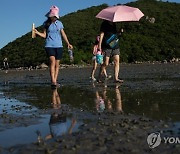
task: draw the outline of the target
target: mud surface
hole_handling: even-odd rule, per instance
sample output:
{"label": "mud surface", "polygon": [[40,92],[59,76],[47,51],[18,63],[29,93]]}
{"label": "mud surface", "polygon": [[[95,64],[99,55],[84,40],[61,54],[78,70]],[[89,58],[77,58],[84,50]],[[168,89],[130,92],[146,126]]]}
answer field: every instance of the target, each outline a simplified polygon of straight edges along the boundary
{"label": "mud surface", "polygon": [[[113,78],[101,83],[92,83],[90,79],[91,67],[79,68],[64,68],[60,70],[59,81],[61,85],[57,90],[51,90],[48,70],[17,71],[11,70],[7,73],[0,71],[0,82],[1,86],[0,91],[0,141],[4,140],[1,145],[0,149],[0,153],[68,153],[139,153],[180,153],[180,144],[177,143],[171,144],[164,143],[163,137],[180,137],[180,104],[179,106],[180,98],[179,94],[180,90],[180,64],[143,64],[139,65],[127,64],[122,64],[120,68],[120,77],[124,80],[124,84],[114,84]],[[46,135],[51,133],[49,126],[51,122],[51,118],[55,113],[60,116],[61,123],[69,125],[67,134],[48,139]],[[160,132],[162,140],[161,143],[157,148],[150,148],[147,142],[148,135],[155,132]],[[22,130],[18,137],[29,142],[16,142],[8,145],[10,137],[15,134],[18,130]],[[108,74],[113,75],[113,68],[111,65],[107,70]],[[27,134],[22,134],[22,131],[27,131]]]}

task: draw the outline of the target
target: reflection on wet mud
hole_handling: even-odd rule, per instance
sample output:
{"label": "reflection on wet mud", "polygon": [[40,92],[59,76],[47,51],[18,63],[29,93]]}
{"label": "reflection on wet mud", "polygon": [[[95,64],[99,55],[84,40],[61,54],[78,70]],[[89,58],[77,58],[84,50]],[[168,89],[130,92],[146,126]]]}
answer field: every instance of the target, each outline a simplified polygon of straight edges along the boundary
{"label": "reflection on wet mud", "polygon": [[51,114],[50,120],[49,122],[50,134],[45,137],[46,140],[53,138],[56,140],[57,140],[63,135],[70,134],[76,131],[73,129],[77,129],[79,127],[79,123],[77,128],[76,122],[77,124],[77,120],[73,117],[68,119],[66,115],[62,113],[63,114],[56,113],[52,113],[54,114]]}
{"label": "reflection on wet mud", "polygon": [[60,109],[61,105],[60,95],[59,94],[57,90],[57,87],[56,89],[52,89],[52,100],[51,105],[52,103],[52,108],[56,109]]}
{"label": "reflection on wet mud", "polygon": [[[24,87],[18,88],[20,87],[13,87],[7,91],[5,90],[2,92],[9,98],[15,99],[21,102],[25,102],[38,108],[44,109],[51,108],[53,104],[56,109],[58,108],[63,104],[67,104],[79,109],[90,111],[102,111],[106,110],[118,111],[126,113],[131,113],[137,115],[141,115],[146,116],[150,118],[157,119],[171,119],[174,121],[179,121],[179,112],[180,106],[179,102],[180,98],[179,94],[179,90],[150,91],[144,90],[143,91],[139,90],[129,90],[127,91],[121,86],[117,88],[116,85],[111,86],[107,87],[96,85],[91,85],[86,88],[79,87],[65,86],[60,88],[53,91],[48,87],[34,86]],[[99,101],[96,100],[99,99]]]}
{"label": "reflection on wet mud", "polygon": [[115,112],[123,112],[122,107],[122,101],[121,96],[120,89],[118,85],[114,85],[116,86],[111,90],[113,91],[114,89],[115,95],[115,96],[113,100],[115,105],[115,109],[113,109],[113,103],[111,99],[107,96],[107,86],[101,89],[97,88],[96,87],[94,83],[93,86],[95,90],[95,102],[96,110],[99,112],[103,112],[105,110],[112,112],[114,111]]}
{"label": "reflection on wet mud", "polygon": [[73,117],[68,117],[66,113],[64,113],[61,109],[61,102],[60,95],[57,89],[57,88],[53,89],[52,90],[52,101],[51,103],[54,110],[51,114],[50,118],[49,123],[50,134],[46,135],[45,140],[50,140],[48,139],[55,138],[53,139],[57,140],[63,135],[70,134],[77,131],[79,126],[83,123],[82,122],[78,122],[77,124],[77,119],[75,115],[71,116]]}
{"label": "reflection on wet mud", "polygon": [[[49,89],[48,92],[49,100],[48,98],[49,105],[49,109],[53,109],[50,112],[45,114],[41,113],[41,117],[40,115],[38,120],[38,118],[34,119],[39,121],[36,123],[23,124],[23,120],[21,123],[21,126],[16,127],[7,129],[8,127],[5,129],[1,129],[1,123],[0,126],[0,146],[3,147],[9,147],[20,144],[25,144],[34,143],[43,144],[46,140],[55,139],[53,140],[58,140],[64,135],[79,131],[79,127],[84,123],[80,120],[78,120],[77,116],[74,114],[67,114],[61,105],[61,102],[60,95],[57,89],[52,89],[54,90]],[[4,93],[0,93],[2,97],[0,98],[0,102],[4,101],[2,105],[1,103],[1,111],[4,110],[2,107],[11,106],[11,107],[25,105],[16,99],[12,98],[12,96],[8,91],[8,96],[6,92],[5,96],[3,95]],[[14,122],[21,121],[21,115],[23,119],[26,119],[26,114],[24,114],[24,112],[29,110],[22,110],[17,113],[18,112],[13,112],[9,109],[10,110],[6,110],[6,113],[1,113],[0,116],[0,121],[6,122],[2,125],[8,125],[8,124],[5,120],[9,114],[11,115],[9,116],[19,115],[19,119],[17,116],[17,121]],[[38,109],[34,110],[35,107],[31,107],[32,111],[27,115],[33,114],[31,115],[39,114],[37,110]],[[31,97],[33,101],[38,100],[39,97],[35,98],[36,97]],[[36,90],[35,95],[35,96],[39,96],[37,91]],[[23,96],[24,98],[24,89],[22,89]],[[28,96],[28,91],[26,91],[26,92]],[[21,97],[17,97],[15,98],[19,98]],[[7,116],[3,116],[6,114]],[[33,105],[32,102],[31,105]]]}

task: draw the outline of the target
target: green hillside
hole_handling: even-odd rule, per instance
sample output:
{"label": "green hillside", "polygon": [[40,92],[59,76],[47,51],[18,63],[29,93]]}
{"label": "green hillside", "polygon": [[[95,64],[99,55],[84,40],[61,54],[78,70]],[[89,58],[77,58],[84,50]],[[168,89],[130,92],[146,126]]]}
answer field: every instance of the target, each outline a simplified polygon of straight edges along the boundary
{"label": "green hillside", "polygon": [[[174,57],[180,57],[180,4],[174,3],[164,2],[153,0],[141,0],[129,3],[126,5],[137,7],[146,15],[142,18],[140,22],[132,22],[118,23],[118,28],[124,28],[124,32],[120,40],[121,56],[121,61],[128,62],[141,61],[168,60]],[[104,4],[99,6],[96,6],[75,12],[62,17],[60,20],[64,23],[65,31],[70,41],[74,45],[75,61],[76,64],[83,63],[90,63],[92,55],[92,47],[96,36],[99,32],[99,28],[102,20],[95,18],[96,14],[108,5]],[[45,53],[44,48],[44,39],[38,37],[32,41],[31,37],[31,33],[30,32],[8,44],[0,50],[0,59],[1,63],[4,57],[8,57],[9,61],[11,67],[30,66],[35,66],[40,64],[44,62],[49,63]],[[69,63],[68,54],[65,52],[62,63]],[[38,27],[39,31],[43,27]],[[66,44],[65,46],[65,51],[67,51]],[[151,21],[155,21],[154,23]],[[0,65],[2,66],[2,62]]]}

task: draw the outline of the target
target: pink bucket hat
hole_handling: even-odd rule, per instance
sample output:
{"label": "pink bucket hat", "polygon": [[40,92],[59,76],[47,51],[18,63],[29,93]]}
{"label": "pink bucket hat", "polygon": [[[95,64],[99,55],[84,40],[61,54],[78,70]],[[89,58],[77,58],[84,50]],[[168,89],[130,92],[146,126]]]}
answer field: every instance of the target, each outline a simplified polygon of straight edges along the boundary
{"label": "pink bucket hat", "polygon": [[59,19],[59,8],[57,6],[53,6],[49,9],[51,10],[44,16],[49,17],[54,17],[54,16]]}

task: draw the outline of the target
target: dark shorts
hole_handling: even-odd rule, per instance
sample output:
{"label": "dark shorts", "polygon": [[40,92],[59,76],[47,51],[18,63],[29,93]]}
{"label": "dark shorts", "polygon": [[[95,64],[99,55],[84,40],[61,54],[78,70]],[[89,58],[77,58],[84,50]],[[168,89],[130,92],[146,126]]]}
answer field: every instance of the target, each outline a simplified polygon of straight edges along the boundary
{"label": "dark shorts", "polygon": [[117,55],[120,55],[120,49],[119,48],[117,49],[106,49],[102,50],[104,51],[104,56],[109,57]]}
{"label": "dark shorts", "polygon": [[58,48],[45,47],[47,48],[45,48],[46,52],[46,53],[48,57],[53,56],[54,56],[56,60],[58,60],[62,59],[63,53],[63,48],[62,47]]}

